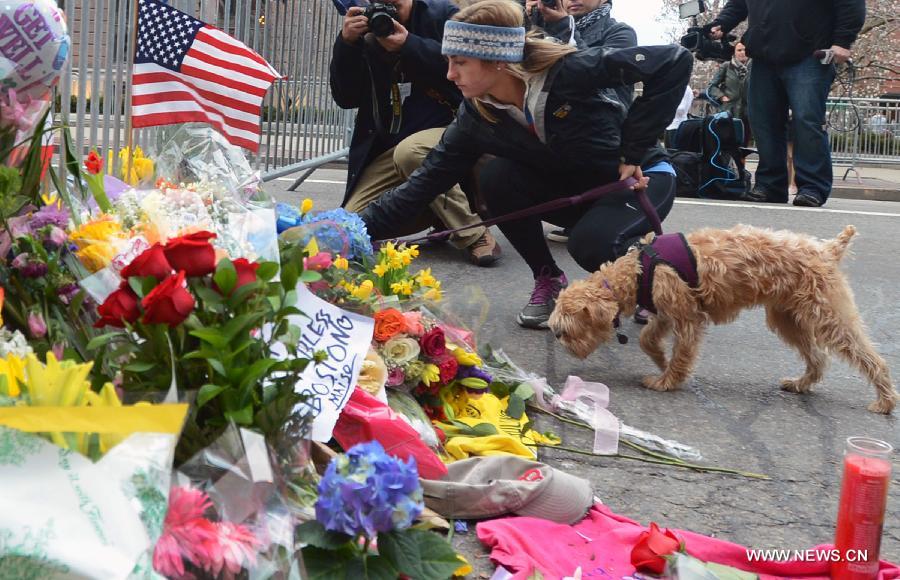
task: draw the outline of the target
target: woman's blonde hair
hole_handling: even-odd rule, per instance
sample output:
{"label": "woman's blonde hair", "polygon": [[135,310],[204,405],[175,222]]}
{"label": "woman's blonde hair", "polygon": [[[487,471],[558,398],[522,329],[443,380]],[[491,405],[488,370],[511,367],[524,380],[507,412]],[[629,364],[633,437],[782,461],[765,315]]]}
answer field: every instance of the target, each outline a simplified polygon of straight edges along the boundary
{"label": "woman's blonde hair", "polygon": [[[546,39],[542,32],[532,30],[527,33],[524,50],[524,60],[520,63],[505,63],[511,74],[523,80],[529,76],[543,71],[549,68],[566,55],[576,51],[575,47],[565,45],[555,41]],[[522,6],[513,0],[477,0],[470,2],[464,0],[461,10],[452,16],[452,20],[474,24],[514,28],[523,26],[524,14]],[[477,99],[472,102],[481,115],[490,122],[496,122],[496,117],[488,111]]]}

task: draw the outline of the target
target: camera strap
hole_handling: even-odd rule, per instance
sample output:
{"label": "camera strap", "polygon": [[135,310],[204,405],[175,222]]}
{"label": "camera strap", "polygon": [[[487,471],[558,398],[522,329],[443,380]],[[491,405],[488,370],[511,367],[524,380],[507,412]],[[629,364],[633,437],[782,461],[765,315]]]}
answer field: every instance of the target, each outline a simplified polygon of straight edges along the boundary
{"label": "camera strap", "polygon": [[399,133],[402,120],[402,110],[403,96],[401,95],[400,84],[395,77],[391,85],[391,122],[389,132],[391,134],[397,134]]}

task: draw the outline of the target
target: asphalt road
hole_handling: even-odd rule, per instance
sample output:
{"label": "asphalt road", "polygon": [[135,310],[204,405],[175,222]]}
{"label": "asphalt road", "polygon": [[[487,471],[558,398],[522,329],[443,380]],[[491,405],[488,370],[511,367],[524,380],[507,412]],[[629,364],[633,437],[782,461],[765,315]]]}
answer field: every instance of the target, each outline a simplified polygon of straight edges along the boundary
{"label": "asphalt road", "polygon": [[[545,462],[590,480],[598,497],[615,511],[646,524],[654,520],[662,526],[686,529],[762,549],[803,549],[833,540],[840,482],[841,455],[846,437],[857,435],[876,437],[900,447],[900,422],[897,417],[871,414],[865,408],[874,398],[874,389],[842,361],[834,360],[824,380],[808,396],[781,392],[778,379],[799,374],[803,367],[797,355],[766,329],[762,310],[745,311],[735,323],[710,329],[692,380],[678,392],[657,393],[640,387],[640,376],[656,370],[636,344],[639,329],[626,322],[625,331],[632,339],[628,345],[609,344],[582,362],[566,353],[549,332],[521,329],[514,316],[527,300],[532,284],[530,271],[507,244],[503,259],[492,268],[474,268],[451,245],[425,247],[419,262],[443,281],[449,305],[476,330],[479,341],[501,347],[524,368],[545,377],[559,389],[569,374],[607,384],[611,390],[610,410],[627,424],[698,448],[709,464],[768,474],[769,481],[690,471],[611,458],[595,458],[542,449]],[[834,199],[824,208],[812,209],[724,202],[679,201],[665,223],[666,232],[687,231],[701,227],[728,227],[740,223],[805,232],[821,238],[832,238],[850,223],[860,230],[845,265],[861,314],[879,351],[900,377],[900,308],[900,240],[900,207],[899,203]],[[305,197],[313,198],[318,209],[336,208],[343,196],[345,170],[325,169],[316,171],[294,194],[286,191],[292,178],[270,182],[265,188],[280,201],[297,203]],[[900,453],[894,452],[894,471],[882,544],[882,557],[900,563]],[[537,428],[557,432],[568,447],[591,450],[591,434],[536,414]],[[472,559],[478,577],[487,577],[493,568],[477,540],[473,522],[467,535],[457,535],[454,541]],[[572,279],[584,276],[560,244],[551,244],[558,262]]]}

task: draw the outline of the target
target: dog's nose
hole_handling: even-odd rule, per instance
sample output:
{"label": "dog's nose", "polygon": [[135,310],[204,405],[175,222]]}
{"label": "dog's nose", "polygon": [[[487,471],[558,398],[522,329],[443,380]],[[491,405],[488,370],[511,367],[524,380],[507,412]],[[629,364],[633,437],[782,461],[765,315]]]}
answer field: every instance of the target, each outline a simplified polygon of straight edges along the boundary
{"label": "dog's nose", "polygon": [[563,334],[561,331],[557,331],[553,333],[557,339],[562,339],[560,338],[564,335]]}

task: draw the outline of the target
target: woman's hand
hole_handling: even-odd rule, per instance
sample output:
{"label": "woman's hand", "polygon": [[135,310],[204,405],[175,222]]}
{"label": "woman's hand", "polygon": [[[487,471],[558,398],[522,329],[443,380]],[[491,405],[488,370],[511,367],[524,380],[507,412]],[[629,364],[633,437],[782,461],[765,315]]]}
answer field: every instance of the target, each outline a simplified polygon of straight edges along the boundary
{"label": "woman's hand", "polygon": [[621,163],[619,169],[620,181],[626,180],[629,177],[634,177],[638,182],[629,189],[636,190],[641,190],[646,188],[649,183],[649,177],[644,177],[639,165],[632,165]]}

